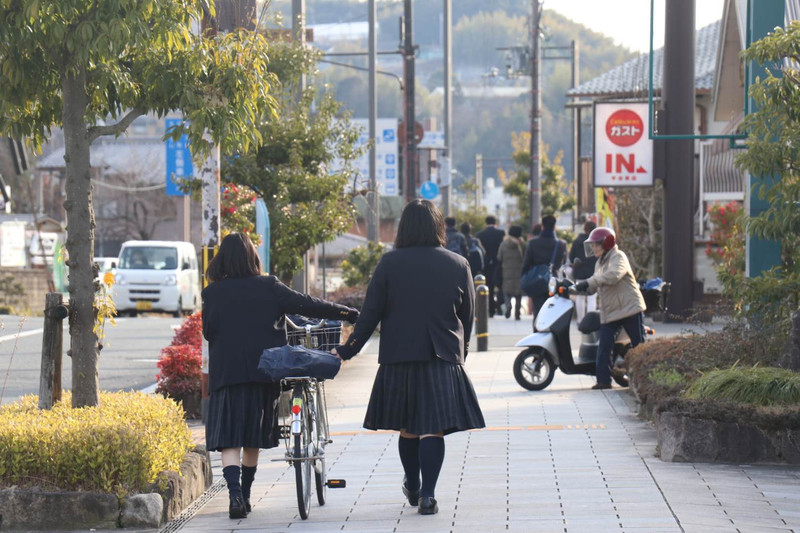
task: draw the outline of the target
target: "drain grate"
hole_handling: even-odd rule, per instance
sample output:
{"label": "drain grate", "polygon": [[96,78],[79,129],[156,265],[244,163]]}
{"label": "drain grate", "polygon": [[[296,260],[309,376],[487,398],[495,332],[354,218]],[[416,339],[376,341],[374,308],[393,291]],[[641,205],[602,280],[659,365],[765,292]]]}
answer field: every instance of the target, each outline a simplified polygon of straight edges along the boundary
{"label": "drain grate", "polygon": [[173,533],[178,531],[188,522],[193,518],[195,514],[220,492],[227,489],[225,479],[221,478],[213,484],[197,499],[193,502],[183,511],[179,515],[169,522],[161,529],[159,533]]}

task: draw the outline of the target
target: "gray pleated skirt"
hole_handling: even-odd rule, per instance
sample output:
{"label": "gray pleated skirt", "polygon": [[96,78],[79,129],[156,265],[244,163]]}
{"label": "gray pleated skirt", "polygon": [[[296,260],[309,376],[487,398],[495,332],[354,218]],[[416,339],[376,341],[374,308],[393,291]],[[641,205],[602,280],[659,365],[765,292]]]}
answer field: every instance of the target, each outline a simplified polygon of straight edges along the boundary
{"label": "gray pleated skirt", "polygon": [[209,398],[206,428],[206,446],[209,451],[219,451],[226,448],[235,448],[242,447],[266,449],[276,447],[279,443],[278,418],[275,414],[275,405],[280,393],[280,383],[247,383],[223,387],[211,393]]}
{"label": "gray pleated skirt", "polygon": [[410,433],[419,435],[440,433],[449,434],[455,432],[485,427],[485,422],[473,386],[462,365],[452,364],[435,356],[431,361],[380,365],[374,383],[363,426],[368,429],[405,430]]}

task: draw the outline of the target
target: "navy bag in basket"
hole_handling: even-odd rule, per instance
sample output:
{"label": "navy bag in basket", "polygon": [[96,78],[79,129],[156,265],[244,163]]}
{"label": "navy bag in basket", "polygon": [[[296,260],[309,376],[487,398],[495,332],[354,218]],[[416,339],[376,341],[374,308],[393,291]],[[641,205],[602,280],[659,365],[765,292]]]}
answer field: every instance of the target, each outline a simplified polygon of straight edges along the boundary
{"label": "navy bag in basket", "polygon": [[289,377],[312,377],[320,380],[334,378],[341,367],[341,360],[337,357],[330,353],[318,350],[310,349],[300,346],[285,345],[280,347],[268,348],[263,351],[259,361],[258,368],[268,376],[271,380],[276,382]]}

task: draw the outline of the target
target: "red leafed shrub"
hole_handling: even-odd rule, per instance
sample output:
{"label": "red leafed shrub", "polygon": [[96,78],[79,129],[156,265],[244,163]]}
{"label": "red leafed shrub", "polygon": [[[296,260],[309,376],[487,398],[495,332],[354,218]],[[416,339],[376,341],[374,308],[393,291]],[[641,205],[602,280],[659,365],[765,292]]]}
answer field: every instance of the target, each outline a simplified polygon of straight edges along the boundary
{"label": "red leafed shrub", "polygon": [[201,312],[197,312],[188,317],[177,330],[171,344],[174,346],[188,344],[201,350],[202,342],[202,319]]}
{"label": "red leafed shrub", "polygon": [[157,365],[161,372],[156,376],[157,382],[156,392],[172,398],[177,398],[200,391],[201,387],[202,352],[200,347],[187,344],[166,346],[161,352],[161,357]]}

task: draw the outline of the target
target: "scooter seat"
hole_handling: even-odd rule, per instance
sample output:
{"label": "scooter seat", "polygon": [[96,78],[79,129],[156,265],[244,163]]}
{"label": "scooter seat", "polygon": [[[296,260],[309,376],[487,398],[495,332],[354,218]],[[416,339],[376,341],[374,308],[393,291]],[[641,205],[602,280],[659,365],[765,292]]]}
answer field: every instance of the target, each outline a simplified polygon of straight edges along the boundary
{"label": "scooter seat", "polygon": [[581,333],[585,333],[587,334],[599,330],[601,326],[600,315],[598,311],[587,312],[586,314],[578,325],[578,328]]}

